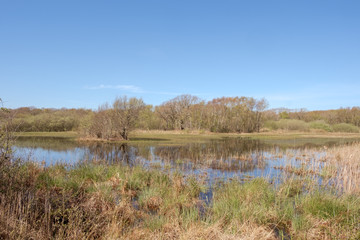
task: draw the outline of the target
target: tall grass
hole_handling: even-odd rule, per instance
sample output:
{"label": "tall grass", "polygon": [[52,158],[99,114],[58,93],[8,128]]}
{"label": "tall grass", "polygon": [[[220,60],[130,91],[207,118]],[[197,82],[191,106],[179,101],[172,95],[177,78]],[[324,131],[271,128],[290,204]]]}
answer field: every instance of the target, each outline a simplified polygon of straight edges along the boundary
{"label": "tall grass", "polygon": [[356,239],[359,235],[360,227],[357,220],[360,216],[359,195],[345,195],[337,196],[327,190],[315,187],[312,182],[308,184],[293,181],[293,179],[287,179],[277,190],[263,179],[255,179],[254,181],[243,184],[232,182],[225,185],[222,189],[217,191],[213,201],[212,212],[212,217],[215,221],[221,221],[224,226],[231,228],[246,223],[250,223],[254,226],[261,226],[267,230],[268,237],[288,238],[292,237],[296,239],[324,239],[328,238],[343,239]]}

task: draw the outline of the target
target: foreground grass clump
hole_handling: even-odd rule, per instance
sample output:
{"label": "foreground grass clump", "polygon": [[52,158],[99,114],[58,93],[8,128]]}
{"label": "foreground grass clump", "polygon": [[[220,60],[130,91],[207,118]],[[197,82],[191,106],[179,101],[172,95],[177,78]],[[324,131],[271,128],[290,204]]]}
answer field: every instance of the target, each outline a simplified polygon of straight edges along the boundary
{"label": "foreground grass clump", "polygon": [[214,198],[213,209],[213,216],[217,219],[222,219],[226,222],[230,222],[234,220],[240,221],[247,220],[251,220],[259,224],[267,222],[269,216],[271,219],[269,212],[272,207],[275,200],[275,193],[264,179],[256,179],[249,183],[241,184],[235,181],[227,184],[217,192]]}
{"label": "foreground grass clump", "polygon": [[107,165],[100,163],[81,164],[74,167],[60,165],[44,168],[33,163],[20,163],[1,166],[0,211],[0,230],[1,238],[22,239],[26,238],[43,239],[53,238],[57,239],[70,238],[78,239],[87,238],[117,238],[126,236],[138,228],[151,232],[156,231],[174,219],[181,222],[183,218],[190,218],[186,215],[192,212],[198,214],[199,202],[198,198],[200,191],[204,189],[202,184],[192,179],[187,180],[177,174],[168,175],[157,171],[146,170],[140,167],[131,168],[123,165]]}
{"label": "foreground grass clump", "polygon": [[235,181],[227,184],[217,191],[215,194],[211,211],[214,222],[219,221],[233,232],[237,232],[237,226],[247,222],[254,226],[261,226],[268,232],[268,236],[286,237],[287,238],[292,237],[296,239],[322,239],[326,238],[345,239],[356,239],[360,237],[360,225],[358,220],[360,216],[360,199],[358,195],[346,195],[338,196],[327,189],[313,188],[313,183],[303,184],[293,179],[289,179],[276,189],[272,186],[264,179],[256,179],[250,182],[242,184]]}
{"label": "foreground grass clump", "polygon": [[357,193],[349,193],[337,194],[330,189],[321,188],[312,182],[292,177],[277,186],[270,184],[266,179],[260,178],[244,183],[235,180],[217,184],[212,191],[213,196],[210,203],[206,204],[198,196],[207,190],[203,182],[194,177],[185,177],[179,173],[167,173],[156,170],[148,170],[141,167],[130,167],[122,165],[108,165],[100,162],[92,163],[83,163],[76,166],[57,165],[46,168],[33,163],[14,162],[0,166],[0,238],[9,239],[180,239],[276,239],[280,238],[309,239],[359,239],[360,198]]}

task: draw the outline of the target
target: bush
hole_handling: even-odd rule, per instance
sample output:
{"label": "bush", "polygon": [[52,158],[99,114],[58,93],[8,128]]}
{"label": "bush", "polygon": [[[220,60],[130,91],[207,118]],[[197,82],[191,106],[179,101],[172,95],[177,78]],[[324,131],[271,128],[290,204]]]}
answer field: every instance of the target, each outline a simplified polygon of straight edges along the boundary
{"label": "bush", "polygon": [[269,129],[272,130],[277,130],[279,128],[276,121],[266,121],[264,125],[264,127]]}
{"label": "bush", "polygon": [[343,123],[339,123],[341,124],[336,124],[332,126],[333,130],[336,132],[340,132],[355,133],[359,133],[359,128],[351,124]]}
{"label": "bush", "polygon": [[318,129],[323,130],[328,132],[332,132],[333,131],[332,127],[323,120],[316,120],[318,121],[313,121],[309,123],[311,129]]}
{"label": "bush", "polygon": [[265,127],[266,127],[273,130],[282,129],[282,130],[301,131],[308,131],[309,129],[309,125],[305,122],[301,120],[287,119],[282,119],[278,121],[268,121],[265,123]]}

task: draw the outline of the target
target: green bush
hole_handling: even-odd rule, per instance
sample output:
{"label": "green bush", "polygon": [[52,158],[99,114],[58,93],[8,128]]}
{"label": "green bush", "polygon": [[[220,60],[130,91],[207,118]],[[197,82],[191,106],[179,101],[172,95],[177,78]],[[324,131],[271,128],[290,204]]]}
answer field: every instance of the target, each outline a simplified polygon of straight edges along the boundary
{"label": "green bush", "polygon": [[279,128],[276,121],[266,121],[264,125],[264,127],[269,129],[272,130],[277,130]]}
{"label": "green bush", "polygon": [[289,119],[283,119],[279,121],[279,128],[287,130],[293,130],[304,131],[308,131],[309,129],[309,127],[307,123],[301,120]]}
{"label": "green bush", "polygon": [[311,129],[318,129],[323,130],[328,132],[332,132],[333,131],[332,127],[323,120],[316,120],[318,121],[313,121],[309,123]]}
{"label": "green bush", "polygon": [[278,121],[267,121],[264,126],[272,130],[283,129],[281,130],[300,131],[308,131],[309,129],[309,124],[301,120],[289,119],[282,119]]}
{"label": "green bush", "polygon": [[339,123],[341,124],[336,124],[332,126],[333,130],[336,132],[340,132],[355,133],[359,133],[359,128],[351,124],[343,123]]}

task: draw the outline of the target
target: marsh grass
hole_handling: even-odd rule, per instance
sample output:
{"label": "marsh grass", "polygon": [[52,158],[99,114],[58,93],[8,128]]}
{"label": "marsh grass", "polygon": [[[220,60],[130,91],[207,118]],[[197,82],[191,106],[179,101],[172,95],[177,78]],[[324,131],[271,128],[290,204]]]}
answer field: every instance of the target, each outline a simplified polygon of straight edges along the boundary
{"label": "marsh grass", "polygon": [[[84,162],[71,166],[62,164],[46,167],[36,163],[15,161],[11,164],[2,164],[0,168],[1,179],[0,190],[0,238],[7,239],[291,239],[360,239],[360,178],[359,143],[327,149],[274,151],[268,157],[285,159],[288,169],[295,169],[293,172],[285,170],[278,184],[273,184],[271,179],[261,177],[242,181],[234,179],[213,184],[211,189],[212,197],[209,201],[200,200],[199,194],[210,191],[203,180],[196,176],[185,176],[179,171],[165,171],[157,169],[146,169],[140,166],[134,167],[118,164],[109,165],[101,161]],[[302,174],[296,174],[295,167],[301,169]],[[249,161],[245,158],[240,161]]]}
{"label": "marsh grass", "polygon": [[50,137],[67,138],[74,138],[78,136],[78,133],[74,131],[65,131],[61,132],[17,132],[14,134],[18,137]]}
{"label": "marsh grass", "polygon": [[288,150],[271,154],[272,158],[281,156],[284,159],[285,165],[276,167],[273,167],[289,173],[312,178],[317,181],[321,180],[323,185],[330,184],[340,193],[344,192],[349,193],[360,193],[360,143],[354,143],[329,148],[325,146],[321,148],[309,149],[304,149],[300,151]]}

